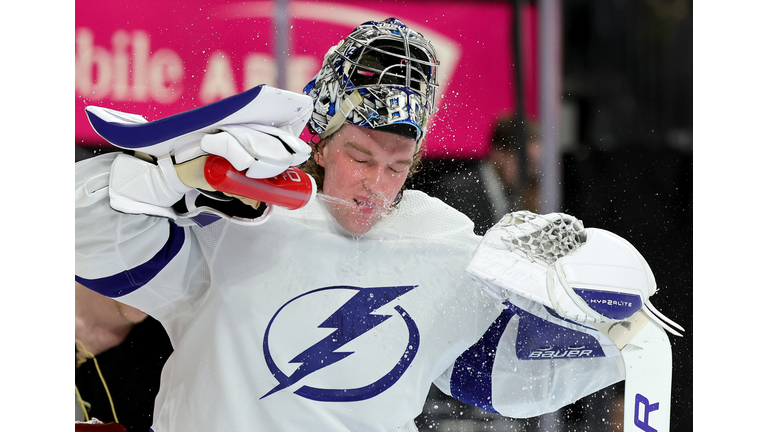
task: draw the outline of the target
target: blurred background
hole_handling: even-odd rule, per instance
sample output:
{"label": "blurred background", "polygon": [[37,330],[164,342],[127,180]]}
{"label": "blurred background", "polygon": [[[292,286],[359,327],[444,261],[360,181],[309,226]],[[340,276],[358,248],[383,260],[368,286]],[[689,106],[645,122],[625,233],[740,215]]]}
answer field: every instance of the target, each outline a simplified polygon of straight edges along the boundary
{"label": "blurred background", "polygon": [[[104,2],[78,0],[75,5],[75,159],[79,160],[111,149],[91,129],[83,112],[87,104],[140,114],[150,121],[218,100],[263,83],[299,92],[317,71],[326,51],[362,22],[396,16],[434,42],[441,61],[438,111],[428,134],[423,169],[407,186],[435,195],[471,216],[480,235],[498,219],[495,207],[571,213],[589,226],[603,228],[623,236],[639,249],[654,271],[660,292],[652,298],[655,307],[687,329],[685,338],[671,337],[674,360],[671,431],[693,431],[693,274],[693,6],[691,0],[619,0],[417,1],[264,1]],[[526,420],[504,419],[450,400],[433,391],[417,424],[424,431],[621,431],[622,387],[620,383],[553,414]],[[113,394],[122,392],[125,400],[114,404],[137,412],[135,422],[121,419],[121,423],[146,432],[149,419],[126,383],[135,382],[119,373],[120,362],[137,355],[159,368],[170,349],[158,324],[145,320],[126,345],[105,352],[102,370]],[[77,384],[94,406],[100,405],[102,386],[91,366],[84,364],[77,370]],[[136,370],[151,381],[144,386],[151,394],[156,377]]]}

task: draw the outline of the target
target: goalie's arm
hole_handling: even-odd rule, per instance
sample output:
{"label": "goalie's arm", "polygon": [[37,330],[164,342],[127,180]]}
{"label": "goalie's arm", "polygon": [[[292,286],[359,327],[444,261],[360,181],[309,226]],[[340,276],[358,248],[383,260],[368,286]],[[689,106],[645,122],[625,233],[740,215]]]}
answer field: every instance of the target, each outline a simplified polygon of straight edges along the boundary
{"label": "goalie's arm", "polygon": [[76,282],[92,290],[153,315],[161,315],[175,304],[189,297],[188,289],[192,275],[203,264],[202,253],[189,227],[180,227],[167,217],[125,213],[113,209],[110,198],[110,176],[113,163],[117,158],[127,155],[110,153],[81,161],[75,165],[75,270]]}
{"label": "goalie's arm", "polygon": [[76,361],[79,364],[91,356],[95,356],[122,343],[136,324],[144,320],[147,315],[138,310],[97,293],[75,282],[75,335],[77,348]]}
{"label": "goalie's arm", "polygon": [[[525,418],[553,412],[607,386],[623,380],[622,361],[611,343],[604,339],[599,340],[592,335],[585,333],[583,327],[566,323],[570,328],[555,324],[558,320],[549,321],[511,306],[503,312],[476,343],[455,360],[454,364],[435,381],[435,385],[443,392],[465,403],[488,411],[515,418]],[[539,313],[543,316],[548,313],[542,309]]]}

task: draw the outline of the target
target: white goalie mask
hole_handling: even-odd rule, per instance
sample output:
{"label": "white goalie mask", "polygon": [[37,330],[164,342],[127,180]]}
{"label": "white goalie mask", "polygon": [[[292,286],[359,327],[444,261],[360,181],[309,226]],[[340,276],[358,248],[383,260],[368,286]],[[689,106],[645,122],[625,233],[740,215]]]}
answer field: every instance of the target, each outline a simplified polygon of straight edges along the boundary
{"label": "white goalie mask", "polygon": [[409,28],[396,18],[389,18],[380,22],[371,21],[360,25],[351,34],[329,50],[317,75],[308,83],[303,92],[311,97],[314,103],[313,114],[309,121],[310,127],[323,138],[329,136],[346,123],[398,134],[415,140],[419,149],[426,133],[428,121],[435,109],[436,77],[438,63],[434,48],[421,34]]}

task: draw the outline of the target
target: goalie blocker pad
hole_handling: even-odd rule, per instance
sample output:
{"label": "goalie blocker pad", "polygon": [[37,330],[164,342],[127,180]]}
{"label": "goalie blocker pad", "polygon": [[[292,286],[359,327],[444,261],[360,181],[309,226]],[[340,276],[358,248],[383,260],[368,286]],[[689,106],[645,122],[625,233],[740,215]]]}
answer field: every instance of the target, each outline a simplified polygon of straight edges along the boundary
{"label": "goalie blocker pad", "polygon": [[92,106],[86,107],[87,116],[94,130],[109,143],[120,148],[130,150],[138,150],[154,156],[162,156],[173,152],[178,160],[188,160],[198,155],[201,138],[207,134],[217,132],[222,126],[253,123],[282,129],[296,136],[300,134],[308,121],[312,111],[312,101],[310,97],[265,85],[261,85],[243,92],[204,106],[150,122],[140,115],[125,113],[107,108]]}

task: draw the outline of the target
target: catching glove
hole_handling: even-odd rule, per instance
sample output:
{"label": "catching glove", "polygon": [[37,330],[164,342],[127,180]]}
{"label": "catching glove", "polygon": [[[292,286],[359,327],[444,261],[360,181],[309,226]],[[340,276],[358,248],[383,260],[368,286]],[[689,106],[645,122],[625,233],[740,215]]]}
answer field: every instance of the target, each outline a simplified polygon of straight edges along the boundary
{"label": "catching glove", "polygon": [[578,219],[563,213],[540,215],[524,211],[509,214],[487,232],[465,271],[491,294],[524,308],[531,301],[544,305],[565,319],[587,324],[620,322],[627,319],[642,309],[655,321],[672,334],[681,335],[671,327],[682,328],[659,313],[648,300],[657,290],[653,273],[642,255],[626,240],[610,232],[594,228],[585,228]]}

